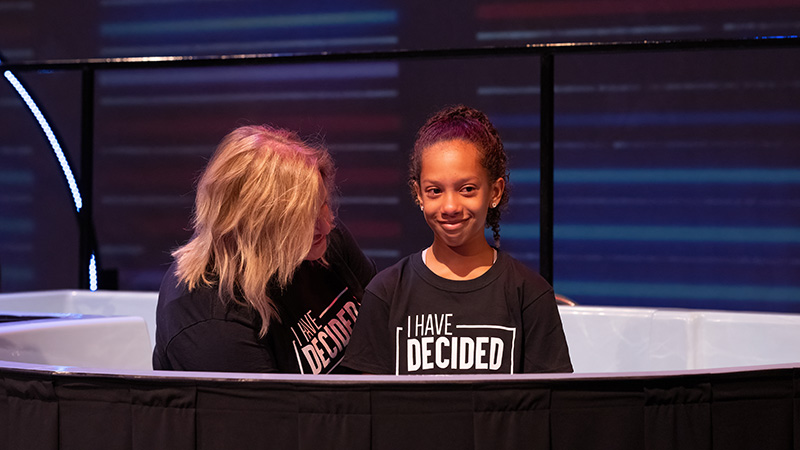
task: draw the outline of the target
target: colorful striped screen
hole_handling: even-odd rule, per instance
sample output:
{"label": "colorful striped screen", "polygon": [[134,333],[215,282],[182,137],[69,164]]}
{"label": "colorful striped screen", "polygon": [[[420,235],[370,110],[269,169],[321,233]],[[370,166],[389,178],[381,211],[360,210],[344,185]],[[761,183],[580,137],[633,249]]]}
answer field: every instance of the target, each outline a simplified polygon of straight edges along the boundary
{"label": "colorful striped screen", "polygon": [[[800,49],[573,54],[556,57],[554,284],[557,291],[582,304],[800,311],[800,63]],[[100,71],[96,78],[94,209],[100,265],[125,290],[157,290],[171,251],[187,239],[195,178],[222,135],[239,124],[266,123],[290,128],[329,145],[338,165],[339,214],[381,269],[431,243],[430,232],[413,204],[406,185],[406,160],[416,130],[429,114],[445,104],[466,103],[486,111],[499,129],[510,157],[512,199],[501,226],[502,247],[536,270],[539,264],[539,61],[534,57],[491,56],[478,58],[362,59],[346,62]],[[318,53],[520,45],[524,43],[776,37],[796,36],[800,27],[800,6],[791,0],[671,1],[427,2],[420,1],[266,2],[243,0],[102,0],[86,6],[52,0],[11,0],[0,3],[0,51],[9,61],[146,56]],[[78,273],[77,229],[69,189],[38,127],[11,86],[4,83],[0,92],[0,291],[76,288]],[[19,73],[61,133],[69,160],[80,162],[80,74]]]}

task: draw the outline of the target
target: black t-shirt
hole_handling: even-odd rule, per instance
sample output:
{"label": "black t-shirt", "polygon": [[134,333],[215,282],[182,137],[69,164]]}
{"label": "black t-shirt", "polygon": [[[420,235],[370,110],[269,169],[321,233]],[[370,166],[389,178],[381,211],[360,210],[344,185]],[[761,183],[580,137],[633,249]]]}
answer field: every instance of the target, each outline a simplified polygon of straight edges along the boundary
{"label": "black t-shirt", "polygon": [[[279,367],[292,368],[291,372],[308,374],[331,373],[340,363],[357,317],[360,301],[334,272],[318,263],[304,262],[285,292],[276,298],[281,318],[281,323],[273,322],[266,338]],[[287,342],[291,342],[292,352],[279,351]],[[304,303],[291,300],[296,298],[308,299]]]}
{"label": "black t-shirt", "polygon": [[160,289],[156,315],[156,341],[153,357],[154,370],[167,370],[238,372],[323,373],[346,371],[339,363],[350,336],[350,330],[357,314],[364,287],[375,274],[374,262],[366,258],[344,226],[338,223],[329,236],[329,245],[325,257],[329,264],[325,266],[318,262],[303,261],[286,291],[269,292],[277,307],[282,321],[271,323],[266,337],[258,338],[262,322],[254,309],[231,302],[224,303],[220,298],[216,286],[200,286],[191,291],[177,281],[174,262],[165,276]]}
{"label": "black t-shirt", "polygon": [[572,371],[567,345],[552,288],[543,278],[503,252],[498,252],[497,262],[485,273],[474,280],[448,280],[438,276],[425,266],[420,253],[413,254],[378,274],[367,287],[359,318],[342,364],[356,370],[369,373],[396,374],[455,374],[460,373],[499,374]]}

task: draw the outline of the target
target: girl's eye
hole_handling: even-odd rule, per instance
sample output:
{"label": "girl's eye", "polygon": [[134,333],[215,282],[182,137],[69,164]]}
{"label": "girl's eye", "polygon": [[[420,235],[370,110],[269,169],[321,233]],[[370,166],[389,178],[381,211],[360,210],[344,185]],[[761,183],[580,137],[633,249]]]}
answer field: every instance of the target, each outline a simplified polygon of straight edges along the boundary
{"label": "girl's eye", "polygon": [[429,195],[437,195],[441,193],[441,190],[438,188],[429,188],[427,191]]}
{"label": "girl's eye", "polygon": [[477,190],[476,187],[472,186],[464,186],[466,187],[462,188],[462,191],[469,194],[473,193]]}

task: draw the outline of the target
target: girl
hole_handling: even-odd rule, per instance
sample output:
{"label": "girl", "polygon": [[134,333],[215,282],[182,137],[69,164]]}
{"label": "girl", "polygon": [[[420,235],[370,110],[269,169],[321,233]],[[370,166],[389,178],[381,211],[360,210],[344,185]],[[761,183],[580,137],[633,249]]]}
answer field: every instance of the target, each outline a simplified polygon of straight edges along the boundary
{"label": "girl", "polygon": [[[497,131],[482,112],[461,105],[443,110],[431,117],[419,131],[410,162],[409,182],[414,197],[434,235],[431,246],[402,260],[378,274],[366,288],[359,319],[343,362],[347,367],[367,373],[420,374],[572,372],[568,350],[552,288],[542,277],[496,247],[499,243],[499,224],[501,209],[508,203],[507,158]],[[493,229],[495,247],[489,246],[484,235],[484,227]]]}

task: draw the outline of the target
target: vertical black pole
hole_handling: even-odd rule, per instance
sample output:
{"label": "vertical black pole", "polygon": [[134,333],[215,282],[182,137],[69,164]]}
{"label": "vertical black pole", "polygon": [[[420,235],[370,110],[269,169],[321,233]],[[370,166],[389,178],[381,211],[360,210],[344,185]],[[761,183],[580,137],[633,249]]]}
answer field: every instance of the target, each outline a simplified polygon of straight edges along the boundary
{"label": "vertical black pole", "polygon": [[540,87],[540,236],[540,273],[552,286],[553,280],[553,228],[554,216],[553,212],[554,198],[554,65],[554,59],[552,53],[543,53],[540,59],[541,70]]}
{"label": "vertical black pole", "polygon": [[94,70],[85,66],[82,71],[81,132],[80,175],[79,184],[82,200],[82,205],[79,215],[79,289],[86,289],[90,288],[89,273],[89,267],[94,245],[93,226],[93,176],[94,114]]}

